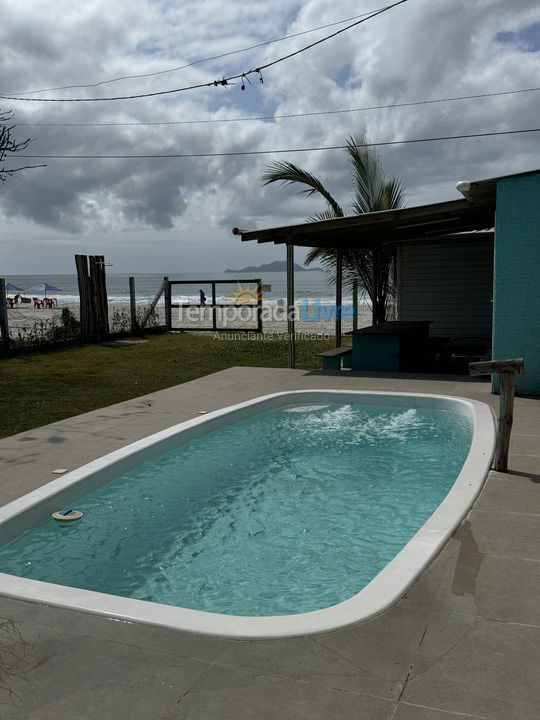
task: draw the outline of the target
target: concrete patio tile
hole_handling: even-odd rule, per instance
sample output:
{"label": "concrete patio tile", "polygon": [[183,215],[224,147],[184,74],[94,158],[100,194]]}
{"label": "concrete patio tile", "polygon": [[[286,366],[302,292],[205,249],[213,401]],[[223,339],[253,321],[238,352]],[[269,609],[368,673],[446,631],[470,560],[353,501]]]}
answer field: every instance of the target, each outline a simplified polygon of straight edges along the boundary
{"label": "concrete patio tile", "polygon": [[540,464],[540,457],[535,455],[524,455],[510,454],[509,459],[508,466],[510,474],[517,473],[533,476],[538,476]]}
{"label": "concrete patio tile", "polygon": [[409,607],[405,599],[387,612],[369,621],[342,630],[313,637],[314,641],[331,651],[337,656],[354,664],[361,673],[356,681],[355,687],[367,693],[391,699],[397,699],[426,627],[428,614],[425,606],[417,607]]}
{"label": "concrete patio tile", "polygon": [[474,505],[476,510],[507,512],[514,512],[530,514],[540,514],[540,475],[521,475],[510,473],[501,473],[492,471],[489,476],[480,496]]}
{"label": "concrete patio tile", "polygon": [[241,672],[213,665],[206,675],[183,698],[171,714],[166,716],[168,720],[253,720],[257,718],[266,720],[337,720],[391,720],[395,704],[382,699],[351,692],[345,692],[288,678]]}
{"label": "concrete patio tile", "polygon": [[540,560],[540,515],[529,515],[516,513],[498,512],[488,512],[473,510],[469,517],[471,531],[479,553],[509,557],[526,558]]}
{"label": "concrete patio tile", "polygon": [[486,717],[490,720],[537,720],[540,703],[540,688],[538,670],[540,663],[540,628],[480,620],[443,614],[437,614],[432,616],[402,697],[403,702],[474,716]]}
{"label": "concrete patio tile", "polygon": [[110,643],[170,654],[183,658],[192,658],[210,663],[221,652],[236,641],[181,632],[153,626],[114,620],[98,615],[4,598],[0,598],[0,617],[8,617],[16,622],[19,630],[27,642],[31,643],[35,635],[45,629],[54,635],[70,634],[75,636],[78,642],[85,642],[87,638],[101,639]]}
{"label": "concrete patio tile", "polygon": [[89,637],[81,638],[69,633],[60,634],[45,631],[41,637],[33,636],[26,647],[26,661],[29,668],[23,675],[23,683],[18,683],[16,690],[18,697],[16,704],[3,708],[1,717],[11,720],[15,718],[42,720],[65,717],[93,720],[97,718],[125,718],[147,720],[171,711],[193,683],[208,669],[209,665],[200,661],[133,647],[115,645]]}
{"label": "concrete patio tile", "polygon": [[517,456],[522,455],[540,457],[540,435],[538,434],[530,435],[532,434],[521,434],[516,431],[512,433],[510,448],[510,453]]}
{"label": "concrete patio tile", "polygon": [[540,561],[515,558],[502,558],[486,555],[471,555],[462,554],[456,563],[455,570],[447,580],[439,604],[439,609],[452,613],[501,621],[540,626]]}
{"label": "concrete patio tile", "polygon": [[460,713],[458,714],[441,710],[434,708],[427,708],[414,705],[410,705],[406,703],[400,703],[397,708],[392,720],[492,720],[484,716],[472,715]]}

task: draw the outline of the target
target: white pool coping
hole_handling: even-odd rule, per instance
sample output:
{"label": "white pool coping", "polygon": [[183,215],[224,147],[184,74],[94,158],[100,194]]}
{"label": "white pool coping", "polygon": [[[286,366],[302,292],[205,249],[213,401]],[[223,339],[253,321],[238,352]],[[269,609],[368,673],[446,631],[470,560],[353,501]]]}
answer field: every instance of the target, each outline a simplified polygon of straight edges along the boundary
{"label": "white pool coping", "polygon": [[449,493],[425,523],[403,548],[371,582],[351,598],[330,607],[297,615],[254,617],[234,616],[182,608],[49,583],[0,573],[0,593],[8,597],[102,615],[119,620],[149,624],[200,634],[232,638],[281,638],[314,634],[339,629],[368,619],[383,612],[399,600],[439,552],[468,512],[482,488],[490,468],[495,445],[495,424],[491,409],[484,403],[469,399],[442,395],[338,390],[299,390],[266,395],[188,420],[123,447],[62,476],[0,508],[0,545],[43,521],[55,510],[73,504],[77,499],[122,473],[185,442],[222,426],[225,420],[233,422],[262,411],[290,404],[300,404],[357,401],[448,410],[469,416],[473,424],[473,435],[469,453]]}

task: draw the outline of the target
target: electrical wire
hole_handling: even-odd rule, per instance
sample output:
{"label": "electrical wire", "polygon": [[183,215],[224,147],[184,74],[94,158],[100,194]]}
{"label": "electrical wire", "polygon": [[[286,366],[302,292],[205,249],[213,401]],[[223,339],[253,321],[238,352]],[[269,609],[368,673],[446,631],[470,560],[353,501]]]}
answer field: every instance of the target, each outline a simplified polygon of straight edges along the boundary
{"label": "electrical wire", "polygon": [[17,126],[64,127],[112,127],[141,126],[165,126],[222,123],[285,119],[331,115],[386,109],[409,107],[457,101],[505,96],[538,91],[540,87],[451,97],[399,103],[333,110],[319,111],[312,112],[231,118],[205,119],[174,121],[126,122],[67,123],[55,122],[31,122],[21,123],[17,122]]}
{"label": "electrical wire", "polygon": [[[17,156],[22,158],[43,159],[172,159],[218,157],[232,157],[292,153],[346,149],[347,145],[339,145],[335,146],[324,146],[301,148],[243,151],[231,152],[197,153],[159,154],[105,155],[64,155],[42,154],[22,154]],[[540,128],[525,129],[468,134],[453,135],[404,140],[388,141],[361,144],[357,147],[377,147],[412,144],[451,140],[501,136],[540,132]]]}
{"label": "electrical wire", "polygon": [[69,85],[53,87],[21,92],[12,91],[8,94],[20,96],[52,91],[72,89],[82,89],[98,87],[103,85],[125,80],[147,78],[179,71],[202,63],[227,57],[245,52],[265,46],[304,35],[367,16],[383,8],[379,8],[364,13],[303,31],[262,42],[251,46],[208,57],[199,59],[183,65],[159,71],[139,74],[127,75],[100,81],[94,83]]}
{"label": "electrical wire", "polygon": [[245,88],[244,81],[249,75],[258,74],[261,82],[263,82],[262,71],[267,69],[298,55],[351,29],[408,1],[409,0],[399,0],[393,4],[379,10],[366,17],[355,22],[300,49],[265,64],[241,73],[215,80],[211,82],[197,84],[169,90],[129,95],[94,98],[31,98],[18,96],[0,95],[0,99],[13,101],[42,102],[46,103],[57,102],[98,102],[135,99],[167,95],[196,89],[231,85],[234,80],[242,79],[242,88]]}

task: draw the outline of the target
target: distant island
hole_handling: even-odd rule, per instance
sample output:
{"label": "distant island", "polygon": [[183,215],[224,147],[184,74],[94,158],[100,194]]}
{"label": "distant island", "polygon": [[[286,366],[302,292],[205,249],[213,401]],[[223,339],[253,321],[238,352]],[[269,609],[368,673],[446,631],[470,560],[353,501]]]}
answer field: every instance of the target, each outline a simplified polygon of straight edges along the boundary
{"label": "distant island", "polygon": [[[228,273],[266,272],[286,272],[287,268],[286,261],[276,261],[258,266],[250,266],[240,269],[227,269],[223,272]],[[308,269],[294,262],[294,271],[308,271],[317,270],[320,268],[312,268]]]}

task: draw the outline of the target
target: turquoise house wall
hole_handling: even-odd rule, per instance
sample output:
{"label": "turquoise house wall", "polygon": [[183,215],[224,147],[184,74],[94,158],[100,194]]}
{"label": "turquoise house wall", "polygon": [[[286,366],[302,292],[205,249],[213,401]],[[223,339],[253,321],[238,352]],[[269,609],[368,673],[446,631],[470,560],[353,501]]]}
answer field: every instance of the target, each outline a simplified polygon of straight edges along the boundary
{"label": "turquoise house wall", "polygon": [[517,376],[517,392],[524,394],[540,395],[540,173],[529,176],[503,179],[497,182],[494,275],[493,339],[493,359],[524,358],[525,371],[523,376]]}

